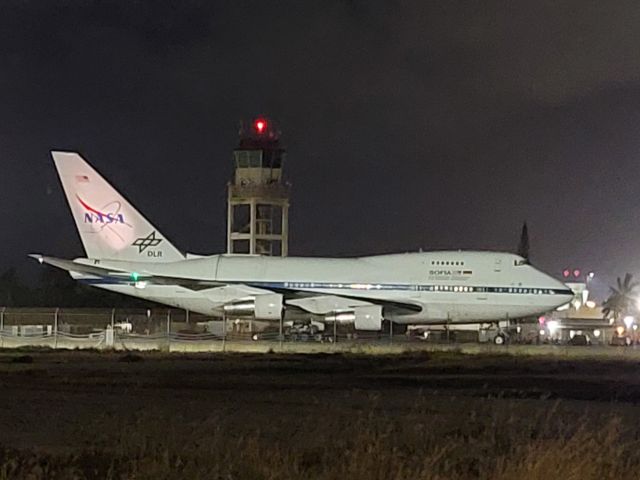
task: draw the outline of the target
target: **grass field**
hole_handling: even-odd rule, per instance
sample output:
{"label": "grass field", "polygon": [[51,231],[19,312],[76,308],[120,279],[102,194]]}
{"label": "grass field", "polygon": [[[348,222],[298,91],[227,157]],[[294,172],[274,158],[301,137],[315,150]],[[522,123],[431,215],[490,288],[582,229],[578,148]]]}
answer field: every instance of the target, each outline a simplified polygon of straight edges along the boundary
{"label": "grass field", "polygon": [[280,354],[133,354],[72,351],[4,352],[0,352],[0,387],[3,395],[0,411],[0,479],[81,479],[85,478],[138,479],[468,479],[633,479],[640,477],[640,407],[640,364],[636,361],[421,352],[383,356],[348,354],[290,355]]}

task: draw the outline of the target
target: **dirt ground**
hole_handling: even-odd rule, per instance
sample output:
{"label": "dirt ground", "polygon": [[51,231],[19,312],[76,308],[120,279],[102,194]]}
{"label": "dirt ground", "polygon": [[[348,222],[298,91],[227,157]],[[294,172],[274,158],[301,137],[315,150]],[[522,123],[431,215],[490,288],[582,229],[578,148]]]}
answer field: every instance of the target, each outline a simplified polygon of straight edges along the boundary
{"label": "dirt ground", "polygon": [[[18,476],[26,469],[24,455],[45,455],[46,460],[65,458],[64,465],[78,461],[78,452],[100,452],[104,466],[94,472],[97,478],[130,478],[131,472],[115,468],[113,458],[145,457],[146,448],[162,450],[167,458],[180,450],[180,468],[167,464],[167,471],[154,478],[219,478],[185,473],[181,468],[205,454],[200,449],[223,444],[225,451],[216,461],[236,465],[224,478],[286,478],[287,474],[246,473],[235,464],[246,465],[252,461],[241,458],[248,442],[257,447],[256,455],[283,456],[298,466],[288,478],[303,478],[304,468],[310,468],[317,478],[334,478],[317,465],[315,458],[325,458],[328,446],[344,442],[344,449],[358,449],[351,440],[364,433],[379,448],[393,451],[412,466],[417,449],[445,448],[458,460],[433,464],[426,470],[436,476],[415,473],[414,478],[455,478],[482,478],[485,472],[503,468],[492,460],[509,458],[516,450],[540,439],[567,442],[576,434],[606,442],[614,421],[615,443],[628,442],[631,450],[640,432],[636,424],[640,409],[640,363],[626,360],[578,359],[422,352],[382,356],[346,354],[130,354],[78,351],[0,352],[0,446],[6,450],[4,459]],[[77,478],[93,478],[86,471],[86,458],[77,468]],[[44,476],[31,478],[55,478],[53,470]],[[359,452],[360,458],[376,452]],[[264,466],[273,473],[274,466]]]}

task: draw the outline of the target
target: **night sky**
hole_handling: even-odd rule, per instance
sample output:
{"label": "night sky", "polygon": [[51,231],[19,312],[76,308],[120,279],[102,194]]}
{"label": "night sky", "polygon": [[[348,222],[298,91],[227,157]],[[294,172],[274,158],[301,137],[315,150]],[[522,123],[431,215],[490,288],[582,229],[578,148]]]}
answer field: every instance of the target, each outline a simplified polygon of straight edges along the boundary
{"label": "night sky", "polygon": [[225,249],[226,195],[239,121],[262,113],[278,121],[288,152],[287,177],[293,184],[290,251],[294,255],[340,256],[442,248],[516,249],[523,220],[528,222],[534,264],[558,276],[565,266],[595,271],[601,287],[628,271],[640,274],[640,1],[561,1],[315,1],[52,1],[2,0],[0,12],[0,271],[13,264],[28,273],[32,267],[26,253],[39,252],[62,256],[84,255],[49,154],[50,149],[78,150],[181,249],[196,253],[218,253]]}

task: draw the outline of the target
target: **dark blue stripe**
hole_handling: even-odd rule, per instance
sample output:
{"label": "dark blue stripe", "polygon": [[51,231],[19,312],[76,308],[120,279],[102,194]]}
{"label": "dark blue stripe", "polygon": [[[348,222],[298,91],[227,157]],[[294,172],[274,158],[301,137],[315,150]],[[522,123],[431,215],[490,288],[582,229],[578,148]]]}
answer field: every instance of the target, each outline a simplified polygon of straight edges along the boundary
{"label": "dark blue stripe", "polygon": [[[242,284],[258,288],[273,289],[288,289],[299,290],[322,289],[339,289],[355,291],[414,291],[440,293],[482,293],[550,295],[574,295],[570,289],[556,289],[529,287],[502,287],[455,285],[430,285],[396,284],[337,283],[321,282],[246,282],[232,281],[228,282],[220,281],[220,283],[235,284]],[[112,277],[101,277],[103,278],[80,279],[79,281],[91,285],[134,285],[131,280]]]}

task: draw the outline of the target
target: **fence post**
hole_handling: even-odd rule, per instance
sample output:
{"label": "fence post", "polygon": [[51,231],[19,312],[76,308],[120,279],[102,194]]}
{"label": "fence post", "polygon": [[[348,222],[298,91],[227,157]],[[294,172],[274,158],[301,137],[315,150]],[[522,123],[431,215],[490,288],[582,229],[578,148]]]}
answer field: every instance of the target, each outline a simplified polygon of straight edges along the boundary
{"label": "fence post", "polygon": [[56,308],[54,315],[54,349],[58,348],[57,347],[58,339],[58,320],[59,308]]}
{"label": "fence post", "polygon": [[280,315],[279,322],[279,347],[281,353],[283,349],[283,324],[284,310],[282,310]]}
{"label": "fence post", "polygon": [[169,308],[167,311],[167,348],[170,353],[171,350],[171,311]]}
{"label": "fence post", "polygon": [[115,329],[115,308],[112,308],[111,312],[110,323],[105,329],[104,334],[103,341],[104,339],[104,345],[106,348],[115,349],[116,332]]}
{"label": "fence post", "polygon": [[227,329],[226,316],[226,312],[223,311],[223,318],[222,316],[223,324],[223,332],[222,347],[222,351],[225,352],[226,350],[226,343]]}
{"label": "fence post", "polygon": [[0,347],[4,347],[4,315],[6,310],[6,306],[5,305],[0,312]]}

